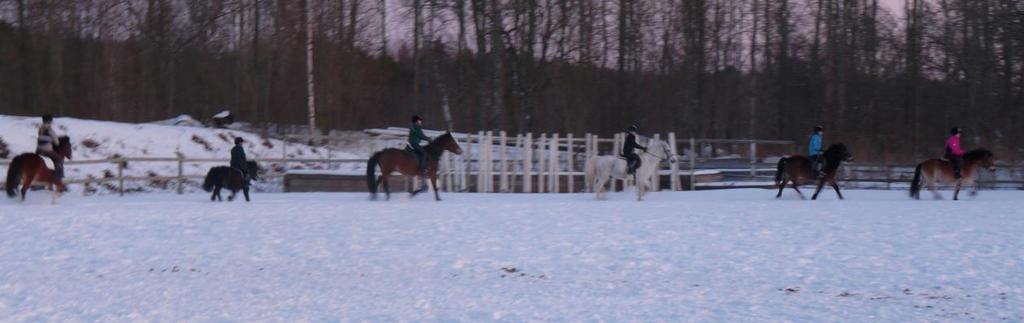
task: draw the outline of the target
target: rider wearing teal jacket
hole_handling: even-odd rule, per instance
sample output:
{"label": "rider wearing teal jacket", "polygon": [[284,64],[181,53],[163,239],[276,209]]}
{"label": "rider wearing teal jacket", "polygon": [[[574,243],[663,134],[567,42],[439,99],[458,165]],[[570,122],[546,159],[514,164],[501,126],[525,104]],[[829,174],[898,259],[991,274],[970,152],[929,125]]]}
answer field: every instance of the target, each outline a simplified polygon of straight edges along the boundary
{"label": "rider wearing teal jacket", "polygon": [[420,116],[414,115],[412,118],[412,124],[409,130],[408,142],[410,147],[417,156],[419,171],[425,171],[427,167],[427,159],[426,152],[421,144],[424,140],[428,142],[432,140],[424,134],[422,128],[421,128],[423,120]]}
{"label": "rider wearing teal jacket", "polygon": [[824,130],[822,126],[816,126],[813,131],[808,148],[808,157],[813,163],[814,170],[818,173],[820,178],[823,174],[823,170],[821,168],[822,162],[821,162],[823,150],[823,138]]}

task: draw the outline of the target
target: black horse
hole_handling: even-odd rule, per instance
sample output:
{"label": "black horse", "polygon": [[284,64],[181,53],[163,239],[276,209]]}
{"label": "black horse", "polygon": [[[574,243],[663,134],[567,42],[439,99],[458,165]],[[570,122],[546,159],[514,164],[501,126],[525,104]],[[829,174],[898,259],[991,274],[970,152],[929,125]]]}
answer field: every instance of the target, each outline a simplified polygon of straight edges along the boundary
{"label": "black horse", "polygon": [[227,199],[232,202],[238,191],[242,189],[246,202],[250,201],[249,194],[249,189],[250,181],[258,179],[258,166],[256,162],[252,161],[246,162],[247,174],[243,174],[241,170],[236,169],[226,166],[220,166],[211,168],[204,180],[203,189],[207,192],[213,192],[211,196],[211,201],[222,201],[220,190],[225,188],[231,191],[231,195]]}

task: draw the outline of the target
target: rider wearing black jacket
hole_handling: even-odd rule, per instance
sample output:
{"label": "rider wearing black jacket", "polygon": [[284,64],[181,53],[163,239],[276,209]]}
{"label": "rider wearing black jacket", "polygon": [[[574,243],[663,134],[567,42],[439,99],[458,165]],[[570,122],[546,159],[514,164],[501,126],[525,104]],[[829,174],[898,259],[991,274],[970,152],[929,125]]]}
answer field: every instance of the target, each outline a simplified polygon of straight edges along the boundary
{"label": "rider wearing black jacket", "polygon": [[627,159],[627,170],[628,174],[635,174],[636,169],[640,167],[640,159],[634,150],[639,149],[646,152],[648,148],[637,143],[636,139],[638,130],[637,125],[631,125],[627,131],[628,133],[626,137],[622,152],[622,156]]}

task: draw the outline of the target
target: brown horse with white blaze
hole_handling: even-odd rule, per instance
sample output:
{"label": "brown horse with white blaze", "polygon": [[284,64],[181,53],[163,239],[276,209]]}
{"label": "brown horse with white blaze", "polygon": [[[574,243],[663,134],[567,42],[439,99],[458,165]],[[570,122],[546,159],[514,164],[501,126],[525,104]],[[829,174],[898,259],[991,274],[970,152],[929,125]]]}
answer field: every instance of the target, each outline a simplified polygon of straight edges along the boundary
{"label": "brown horse with white blaze", "polygon": [[[406,176],[423,177],[429,179],[435,193],[435,200],[441,201],[436,184],[438,165],[441,156],[446,150],[461,156],[462,150],[450,132],[446,132],[424,147],[428,160],[426,172],[420,172],[417,157],[413,152],[392,148],[380,151],[372,155],[367,164],[367,181],[369,190],[371,194],[371,199],[376,199],[379,184],[383,186],[387,198],[390,198],[390,192],[388,178],[392,173],[396,171]],[[409,191],[412,197],[426,190],[425,188]],[[379,165],[381,176],[377,178],[376,171]]]}
{"label": "brown horse with white blaze", "polygon": [[911,183],[910,196],[915,199],[920,199],[921,184],[925,184],[937,199],[942,197],[936,190],[936,184],[939,182],[955,184],[954,200],[958,200],[958,195],[963,184],[972,186],[971,196],[976,195],[978,190],[977,178],[981,169],[995,170],[995,158],[993,152],[983,149],[977,149],[965,154],[960,180],[956,178],[953,169],[948,160],[940,159],[933,159],[927,160],[917,165],[914,177]]}
{"label": "brown horse with white blaze", "polygon": [[[20,191],[21,201],[25,201],[25,196],[28,190],[34,182],[46,183],[48,188],[51,192],[54,204],[65,187],[62,179],[54,179],[55,171],[48,168],[45,163],[44,158],[48,158],[35,153],[24,153],[14,158],[11,162],[9,166],[5,187],[7,195],[12,198],[18,195],[18,189],[20,184]],[[58,145],[55,151],[60,156],[69,160],[72,158],[72,151],[70,138],[66,136],[61,136],[58,141]]]}
{"label": "brown horse with white blaze", "polygon": [[840,191],[837,181],[838,170],[841,163],[845,161],[852,161],[853,157],[845,145],[840,143],[831,145],[821,156],[824,160],[824,165],[822,171],[825,176],[819,177],[813,166],[813,160],[805,156],[799,156],[785,157],[779,160],[775,181],[778,186],[779,190],[776,198],[780,198],[787,183],[792,182],[792,188],[797,191],[801,198],[806,199],[798,187],[803,183],[803,179],[818,179],[817,187],[811,199],[816,200],[826,182],[831,184],[832,187],[836,192],[840,199],[845,199]]}

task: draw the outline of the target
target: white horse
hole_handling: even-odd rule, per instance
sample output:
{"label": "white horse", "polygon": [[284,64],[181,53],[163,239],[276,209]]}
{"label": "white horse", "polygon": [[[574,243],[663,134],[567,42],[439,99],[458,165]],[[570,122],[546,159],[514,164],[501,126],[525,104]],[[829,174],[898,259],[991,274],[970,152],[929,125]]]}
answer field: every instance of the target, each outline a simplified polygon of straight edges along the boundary
{"label": "white horse", "polygon": [[[631,178],[627,171],[627,163],[624,157],[616,155],[611,156],[590,156],[586,162],[585,173],[586,181],[591,184],[599,200],[605,200],[605,186],[611,178],[625,180]],[[639,155],[641,163],[634,176],[638,197],[638,201],[642,201],[646,192],[654,188],[649,187],[651,180],[656,174],[661,162],[666,160],[674,164],[677,159],[671,152],[669,145],[663,141],[651,139],[648,143],[648,151],[640,151]]]}

